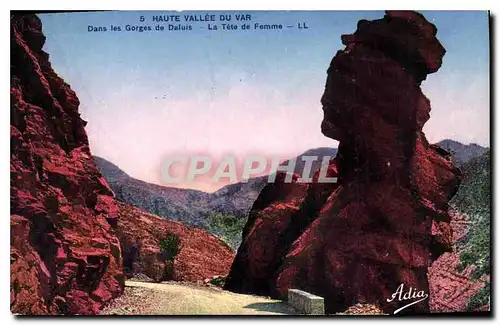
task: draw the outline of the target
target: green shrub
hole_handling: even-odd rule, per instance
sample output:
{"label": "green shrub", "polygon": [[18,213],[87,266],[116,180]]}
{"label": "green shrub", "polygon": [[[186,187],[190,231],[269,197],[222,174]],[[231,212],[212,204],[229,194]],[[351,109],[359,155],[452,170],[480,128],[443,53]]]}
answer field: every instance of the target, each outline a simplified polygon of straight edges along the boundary
{"label": "green shrub", "polygon": [[177,255],[180,251],[180,238],[176,235],[171,233],[167,233],[165,237],[159,241],[160,252],[163,260],[169,261],[173,261]]}

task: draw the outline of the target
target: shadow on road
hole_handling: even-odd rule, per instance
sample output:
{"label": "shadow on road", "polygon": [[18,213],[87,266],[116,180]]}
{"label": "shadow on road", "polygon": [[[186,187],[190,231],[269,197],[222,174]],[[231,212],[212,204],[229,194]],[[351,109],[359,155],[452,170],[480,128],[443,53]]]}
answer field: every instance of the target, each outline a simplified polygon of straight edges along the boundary
{"label": "shadow on road", "polygon": [[271,312],[286,314],[291,315],[298,315],[299,313],[292,307],[285,303],[281,302],[271,302],[267,303],[252,303],[245,306],[242,308],[252,309],[260,311]]}

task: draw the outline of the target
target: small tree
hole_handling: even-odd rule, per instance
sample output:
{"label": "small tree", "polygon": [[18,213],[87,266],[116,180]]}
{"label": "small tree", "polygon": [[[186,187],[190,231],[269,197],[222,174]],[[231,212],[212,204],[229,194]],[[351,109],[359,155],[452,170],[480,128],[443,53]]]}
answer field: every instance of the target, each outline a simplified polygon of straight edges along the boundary
{"label": "small tree", "polygon": [[176,257],[180,251],[180,238],[175,234],[171,233],[167,233],[165,237],[159,241],[160,253],[161,259],[165,262],[164,265],[163,275],[161,280],[170,280],[173,278],[174,268],[174,261]]}
{"label": "small tree", "polygon": [[159,241],[159,244],[161,256],[164,261],[171,261],[173,262],[175,258],[180,251],[180,238],[175,234],[171,233],[167,233],[165,237]]}

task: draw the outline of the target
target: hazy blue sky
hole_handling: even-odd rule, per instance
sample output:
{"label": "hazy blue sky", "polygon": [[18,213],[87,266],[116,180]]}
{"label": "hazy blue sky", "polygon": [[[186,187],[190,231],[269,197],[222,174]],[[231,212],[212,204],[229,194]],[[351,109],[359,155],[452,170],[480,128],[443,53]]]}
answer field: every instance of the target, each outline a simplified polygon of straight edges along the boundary
{"label": "hazy blue sky", "polygon": [[[167,32],[88,32],[88,26],[140,25],[139,17],[173,13],[135,12],[64,13],[40,15],[47,40],[45,48],[55,69],[75,90],[81,102],[80,110],[84,119],[89,122],[86,128],[93,154],[106,158],[133,176],[150,182],[161,183],[159,173],[163,158],[174,153],[205,152],[217,157],[230,153],[240,157],[255,153],[287,157],[296,155],[308,149],[323,146],[337,147],[337,142],[323,136],[320,131],[322,116],[320,101],[326,78],[326,70],[332,57],[342,47],[340,35],[354,32],[358,20],[382,18],[382,11],[329,12],[250,12],[253,23],[293,25],[304,21],[310,29],[300,31],[296,28],[279,31],[207,31],[205,23],[193,23],[193,31]],[[489,62],[488,20],[486,12],[423,12],[425,17],[437,26],[439,39],[447,51],[442,68],[424,82],[423,88],[432,105],[431,118],[424,129],[429,140],[434,143],[447,137],[466,143],[473,142],[489,146]],[[191,186],[213,191],[207,185]],[[189,12],[189,14],[203,14],[207,12]],[[232,12],[234,24],[236,12]]]}

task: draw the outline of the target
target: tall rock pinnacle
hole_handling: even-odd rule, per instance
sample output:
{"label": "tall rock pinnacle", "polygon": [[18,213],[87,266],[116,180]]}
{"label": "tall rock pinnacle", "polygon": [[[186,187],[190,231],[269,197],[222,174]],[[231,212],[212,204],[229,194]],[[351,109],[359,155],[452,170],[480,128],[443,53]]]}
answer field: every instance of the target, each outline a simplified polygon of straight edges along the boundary
{"label": "tall rock pinnacle", "polygon": [[[451,229],[449,223],[448,202],[457,190],[461,178],[460,171],[453,165],[447,152],[427,142],[422,127],[430,116],[430,102],[421,91],[420,84],[429,74],[437,71],[441,65],[445,50],[436,38],[436,28],[419,13],[404,11],[388,11],[381,20],[360,20],[354,34],[341,36],[345,49],[338,51],[330,64],[324,95],[321,100],[325,117],[321,126],[323,134],[340,142],[338,154],[331,164],[330,173],[340,178],[338,184],[268,184],[255,203],[244,231],[244,240],[238,252],[226,285],[230,290],[286,297],[288,288],[297,288],[325,297],[326,311],[330,313],[339,312],[357,303],[375,304],[390,314],[409,302],[396,299],[388,301],[403,283],[404,291],[429,293],[427,270],[431,262],[444,252],[451,250]],[[404,312],[428,312],[428,299],[407,308]]]}

